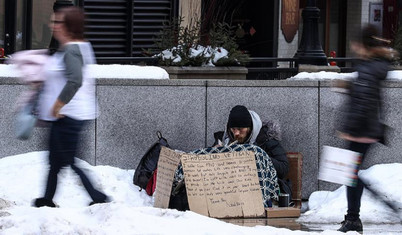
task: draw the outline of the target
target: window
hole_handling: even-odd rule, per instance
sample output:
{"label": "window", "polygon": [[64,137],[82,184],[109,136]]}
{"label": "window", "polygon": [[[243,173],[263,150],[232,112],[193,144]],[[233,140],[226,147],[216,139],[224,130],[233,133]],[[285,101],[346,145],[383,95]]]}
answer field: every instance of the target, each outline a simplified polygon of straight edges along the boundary
{"label": "window", "polygon": [[[51,37],[51,31],[48,26],[48,24],[50,17],[53,12],[53,6],[56,0],[0,0],[0,48],[4,48],[6,55],[12,54],[16,51],[28,49],[41,49],[48,48]],[[78,4],[78,0],[71,1],[76,5]]]}
{"label": "window", "polygon": [[48,24],[50,17],[53,12],[53,8],[54,0],[35,0],[35,4],[33,4],[32,9],[32,43],[31,48],[36,49],[47,48],[49,45],[51,37],[51,31]]}
{"label": "window", "polygon": [[4,23],[5,15],[5,3],[6,2],[2,1],[0,3],[0,48],[4,48],[4,44],[5,30],[4,32],[5,26],[5,21]]}
{"label": "window", "polygon": [[175,12],[175,0],[115,0],[111,1],[105,0],[82,0],[82,5],[87,15],[87,19],[86,38],[92,43],[96,56],[104,58],[111,57],[141,57],[144,49],[155,49],[154,39],[163,27],[165,23],[171,19]]}

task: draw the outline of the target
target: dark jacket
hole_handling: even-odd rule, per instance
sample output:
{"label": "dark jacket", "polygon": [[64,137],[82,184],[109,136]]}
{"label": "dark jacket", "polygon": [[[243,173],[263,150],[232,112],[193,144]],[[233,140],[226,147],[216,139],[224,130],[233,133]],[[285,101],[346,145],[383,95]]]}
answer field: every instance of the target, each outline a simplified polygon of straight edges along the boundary
{"label": "dark jacket", "polygon": [[276,124],[272,122],[264,122],[262,127],[257,137],[255,144],[261,148],[270,156],[274,166],[280,179],[284,179],[287,174],[289,170],[289,164],[286,152],[279,142],[280,140],[279,132],[277,134],[275,130],[279,131],[279,129],[274,128]]}
{"label": "dark jacket", "polygon": [[358,77],[351,84],[349,92],[349,98],[346,103],[345,112],[340,131],[354,137],[366,137],[376,139],[382,139],[384,132],[384,127],[381,121],[382,114],[381,112],[382,104],[381,83],[386,78],[389,67],[389,62],[382,59],[374,59],[370,60],[364,60],[355,67],[358,73]]}
{"label": "dark jacket", "polygon": [[[251,143],[258,146],[262,149],[268,154],[272,161],[274,166],[277,173],[278,178],[283,179],[287,174],[289,170],[289,163],[286,154],[286,152],[280,143],[280,131],[279,124],[271,121],[262,123],[258,115],[254,112],[249,110],[253,120],[253,128],[252,133],[249,139],[246,143]],[[218,144],[218,140],[222,141],[225,145],[233,141],[233,137],[229,134],[231,133],[227,127],[225,132],[222,131],[214,133],[215,141],[214,146]]]}

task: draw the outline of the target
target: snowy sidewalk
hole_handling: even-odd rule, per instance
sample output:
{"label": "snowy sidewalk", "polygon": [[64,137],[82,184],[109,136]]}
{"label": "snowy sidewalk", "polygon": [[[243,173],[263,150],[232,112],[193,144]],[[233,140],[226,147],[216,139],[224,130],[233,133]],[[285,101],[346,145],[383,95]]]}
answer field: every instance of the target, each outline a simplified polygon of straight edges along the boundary
{"label": "snowy sidewalk", "polygon": [[[237,225],[250,227],[259,226],[271,226],[277,228],[283,228],[295,231],[298,230],[308,232],[312,232],[335,231],[340,228],[341,224],[325,224],[317,223],[305,224],[297,222],[297,218],[277,218],[273,219],[227,219],[221,220],[229,223]],[[364,235],[392,234],[402,234],[402,224],[364,224]]]}
{"label": "snowy sidewalk", "polygon": [[[346,203],[345,190],[343,186],[333,192],[316,192],[312,194],[308,203],[310,209],[298,219],[285,221],[281,220],[238,219],[240,226],[200,215],[190,211],[182,212],[175,210],[154,208],[152,198],[132,184],[133,170],[126,170],[108,166],[92,166],[85,162],[77,159],[77,163],[86,171],[96,185],[114,199],[111,203],[88,206],[90,199],[83,188],[78,176],[70,169],[66,169],[60,172],[57,193],[54,200],[60,207],[56,208],[35,208],[31,206],[32,199],[42,196],[47,170],[47,152],[33,152],[0,159],[0,234],[4,235],[25,234],[115,234],[123,235],[152,234],[193,235],[216,234],[222,235],[227,234],[252,235],[267,234],[343,234],[336,231],[346,209]],[[378,202],[373,200],[368,194],[364,193],[362,203],[362,219],[364,226],[364,234],[399,234],[402,229],[400,223],[396,225],[395,216]],[[387,184],[379,183],[391,198],[401,202],[402,164],[375,165],[362,173],[370,178],[384,180]],[[377,184],[376,180],[372,180],[371,184]]]}

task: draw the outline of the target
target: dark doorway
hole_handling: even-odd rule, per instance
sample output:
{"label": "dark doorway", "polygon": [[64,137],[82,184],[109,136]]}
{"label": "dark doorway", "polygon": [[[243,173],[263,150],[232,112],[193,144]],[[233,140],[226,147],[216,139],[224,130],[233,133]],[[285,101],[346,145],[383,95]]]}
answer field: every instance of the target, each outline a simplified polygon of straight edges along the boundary
{"label": "dark doorway", "polygon": [[15,49],[16,35],[16,18],[17,2],[15,1],[6,0],[4,3],[4,31],[2,36],[3,36],[4,49],[5,55],[8,55],[13,53]]}
{"label": "dark doorway", "polygon": [[232,24],[236,27],[236,34],[240,48],[241,49],[249,53],[251,57],[277,57],[277,35],[276,31],[277,26],[276,21],[277,21],[276,14],[277,10],[275,7],[275,1],[268,1],[248,0],[239,10],[233,14],[233,20]]}
{"label": "dark doorway", "polygon": [[[277,57],[278,39],[278,22],[279,0],[264,1],[260,0],[202,0],[202,11],[203,33],[207,32],[210,27],[215,23],[220,22],[226,22],[234,28],[236,38],[240,49],[249,54],[252,60],[246,67],[252,67],[258,70],[263,67],[276,67],[278,63],[272,60],[263,58],[272,57]],[[256,72],[249,72],[246,79],[268,79],[264,73]]]}
{"label": "dark doorway", "polygon": [[234,27],[235,33],[240,49],[250,54],[251,57],[273,57],[277,56],[277,29],[278,25],[277,20],[278,4],[278,0],[271,1],[251,0],[203,0],[202,5],[202,11],[203,31],[206,32],[214,23],[221,22],[225,22]]}

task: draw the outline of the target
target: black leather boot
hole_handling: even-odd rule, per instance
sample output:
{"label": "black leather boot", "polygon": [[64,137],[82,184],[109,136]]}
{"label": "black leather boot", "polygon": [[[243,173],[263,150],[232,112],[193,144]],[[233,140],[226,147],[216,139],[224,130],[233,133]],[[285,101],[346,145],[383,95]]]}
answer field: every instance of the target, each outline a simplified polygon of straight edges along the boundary
{"label": "black leather boot", "polygon": [[358,218],[355,220],[348,219],[345,215],[345,220],[341,223],[342,225],[338,230],[338,231],[345,232],[352,231],[363,232],[363,226],[360,219]]}
{"label": "black leather boot", "polygon": [[106,198],[104,200],[100,201],[93,201],[88,205],[91,206],[97,204],[108,203],[112,201],[112,199],[110,197],[106,196]]}
{"label": "black leather boot", "polygon": [[45,206],[50,207],[56,207],[55,203],[51,200],[44,198],[39,198],[35,199],[33,204],[34,204],[35,207],[41,207]]}

